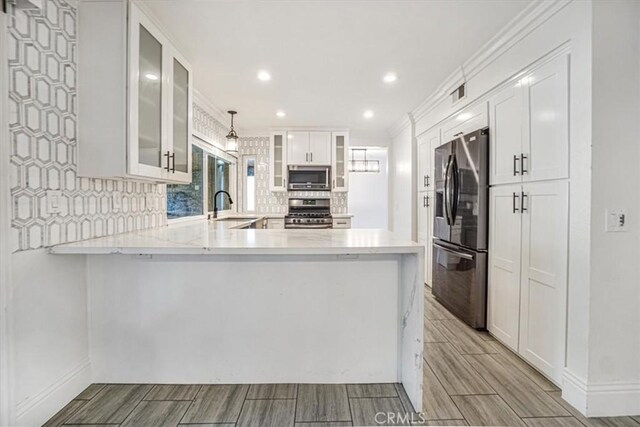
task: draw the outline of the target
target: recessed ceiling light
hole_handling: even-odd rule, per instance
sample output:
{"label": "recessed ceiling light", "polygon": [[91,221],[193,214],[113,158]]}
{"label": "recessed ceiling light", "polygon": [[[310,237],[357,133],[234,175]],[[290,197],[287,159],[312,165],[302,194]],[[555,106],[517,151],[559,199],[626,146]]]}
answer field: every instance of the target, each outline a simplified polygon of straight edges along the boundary
{"label": "recessed ceiling light", "polygon": [[366,110],[363,114],[364,118],[370,119],[371,118],[374,116],[374,112],[371,110]]}
{"label": "recessed ceiling light", "polygon": [[392,83],[396,81],[397,79],[397,74],[393,72],[392,72],[385,74],[383,78],[383,81],[387,83]]}
{"label": "recessed ceiling light", "polygon": [[154,81],[159,79],[159,78],[156,74],[148,73],[146,75],[145,73],[145,78],[149,79],[150,80],[154,80]]}
{"label": "recessed ceiling light", "polygon": [[267,81],[271,80],[271,75],[268,71],[264,70],[260,70],[257,75],[257,78],[262,81]]}
{"label": "recessed ceiling light", "polygon": [[282,118],[286,116],[286,113],[283,111],[280,110],[276,112],[276,116]]}

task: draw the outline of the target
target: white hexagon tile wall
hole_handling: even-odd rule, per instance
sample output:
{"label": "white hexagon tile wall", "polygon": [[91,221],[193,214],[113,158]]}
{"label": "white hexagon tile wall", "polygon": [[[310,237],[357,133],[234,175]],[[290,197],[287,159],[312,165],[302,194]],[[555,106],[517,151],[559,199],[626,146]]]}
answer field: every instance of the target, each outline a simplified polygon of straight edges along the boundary
{"label": "white hexagon tile wall", "polygon": [[[40,0],[41,10],[25,10],[9,9],[9,57],[10,79],[9,100],[11,159],[10,168],[12,203],[13,251],[34,249],[50,245],[157,226],[166,224],[166,185],[117,180],[82,178],[76,177],[76,3],[59,0]],[[60,213],[47,212],[46,190],[61,190]],[[113,210],[112,194],[115,190],[122,193],[122,210]]]}

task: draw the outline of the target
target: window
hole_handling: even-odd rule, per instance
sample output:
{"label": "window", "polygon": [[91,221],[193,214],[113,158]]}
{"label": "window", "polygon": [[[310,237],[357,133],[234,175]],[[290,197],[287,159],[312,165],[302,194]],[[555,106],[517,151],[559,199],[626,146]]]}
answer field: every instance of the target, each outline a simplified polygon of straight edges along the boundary
{"label": "window", "polygon": [[[183,218],[203,216],[214,210],[214,196],[217,191],[222,190],[226,191],[234,198],[235,184],[235,164],[232,157],[223,152],[202,142],[198,143],[194,142],[192,149],[192,184],[177,185],[171,184],[167,185],[167,216],[169,220]],[[231,210],[233,206],[229,202],[229,198],[218,195],[218,211]]]}
{"label": "window", "polygon": [[243,206],[245,212],[255,212],[256,190],[255,172],[256,160],[255,156],[243,156],[243,196],[244,194]]}
{"label": "window", "polygon": [[203,209],[204,205],[203,200],[203,186],[204,154],[203,149],[194,144],[192,147],[192,180],[191,184],[183,185],[167,185],[167,215],[168,219],[173,219],[192,216],[203,215],[204,213]]}

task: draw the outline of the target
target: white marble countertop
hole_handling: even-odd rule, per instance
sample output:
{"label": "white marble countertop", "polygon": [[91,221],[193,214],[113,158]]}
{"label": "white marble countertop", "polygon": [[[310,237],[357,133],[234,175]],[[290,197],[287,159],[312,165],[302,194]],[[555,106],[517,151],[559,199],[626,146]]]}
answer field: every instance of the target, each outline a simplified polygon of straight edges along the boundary
{"label": "white marble countertop", "polygon": [[279,254],[311,255],[318,254],[361,254],[418,253],[424,250],[423,246],[385,230],[371,229],[320,229],[316,230],[296,229],[240,229],[236,228],[249,224],[250,220],[226,221],[209,221],[204,220],[174,224],[167,226],[80,241],[51,247],[49,251],[54,254],[204,254],[223,255],[244,254],[248,255]]}

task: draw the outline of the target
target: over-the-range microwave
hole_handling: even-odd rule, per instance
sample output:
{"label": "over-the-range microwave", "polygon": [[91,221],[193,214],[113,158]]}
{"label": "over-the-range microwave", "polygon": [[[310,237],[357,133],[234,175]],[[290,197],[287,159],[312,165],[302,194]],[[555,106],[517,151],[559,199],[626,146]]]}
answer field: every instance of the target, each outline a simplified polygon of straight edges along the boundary
{"label": "over-the-range microwave", "polygon": [[299,191],[331,191],[330,181],[331,183],[331,168],[327,166],[300,166],[290,165],[288,168],[288,190]]}

